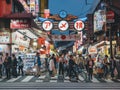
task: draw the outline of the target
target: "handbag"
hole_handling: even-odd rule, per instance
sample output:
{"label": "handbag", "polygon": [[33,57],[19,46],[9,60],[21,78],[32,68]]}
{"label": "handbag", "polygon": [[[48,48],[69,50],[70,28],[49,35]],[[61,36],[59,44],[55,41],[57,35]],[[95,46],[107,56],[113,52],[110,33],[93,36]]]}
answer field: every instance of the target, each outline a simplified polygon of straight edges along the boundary
{"label": "handbag", "polygon": [[116,68],[114,70],[114,75],[117,76],[118,74],[118,72]]}

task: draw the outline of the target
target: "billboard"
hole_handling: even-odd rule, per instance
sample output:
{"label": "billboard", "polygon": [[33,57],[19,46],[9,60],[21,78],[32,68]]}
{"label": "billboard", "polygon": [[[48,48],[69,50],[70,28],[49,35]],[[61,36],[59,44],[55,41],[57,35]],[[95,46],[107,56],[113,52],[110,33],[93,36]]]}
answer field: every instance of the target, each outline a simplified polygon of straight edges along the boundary
{"label": "billboard", "polygon": [[105,10],[97,10],[94,14],[94,32],[101,31],[101,30],[105,30],[105,26],[104,28],[106,20],[106,15]]}

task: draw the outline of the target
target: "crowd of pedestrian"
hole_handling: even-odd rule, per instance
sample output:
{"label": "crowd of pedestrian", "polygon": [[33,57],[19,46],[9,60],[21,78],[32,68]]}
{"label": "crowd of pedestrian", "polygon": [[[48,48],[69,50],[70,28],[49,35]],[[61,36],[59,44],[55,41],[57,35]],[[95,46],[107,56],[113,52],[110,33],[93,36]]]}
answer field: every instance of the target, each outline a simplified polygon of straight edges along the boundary
{"label": "crowd of pedestrian", "polygon": [[92,78],[94,74],[97,78],[102,79],[106,79],[110,78],[111,79],[115,79],[117,75],[116,62],[114,58],[113,57],[109,58],[108,57],[106,54],[103,58],[101,58],[98,56],[99,57],[95,60],[90,56],[92,55],[87,55],[87,58],[84,58],[80,53],[79,55],[73,54],[69,55],[67,52],[67,54],[53,55],[55,54],[51,55],[47,55],[50,57],[47,58],[48,62],[47,60],[48,64],[46,65],[49,65],[48,69],[50,73],[50,76],[54,76],[56,74],[65,76],[69,76],[70,79],[72,75],[72,71],[74,73],[76,77],[78,77],[75,70],[74,71],[74,66],[77,65],[82,69],[86,70],[88,78],[88,80],[92,81],[90,80],[94,79]]}
{"label": "crowd of pedestrian", "polygon": [[20,71],[22,76],[23,74],[23,64],[24,66],[23,61],[20,56],[19,58],[18,56],[18,61],[17,59],[14,53],[13,55],[12,53],[11,57],[7,52],[4,57],[2,53],[0,55],[0,77],[1,79],[4,74],[6,77],[6,79],[11,79],[9,78],[15,77],[16,78],[19,74],[20,76]]}
{"label": "crowd of pedestrian", "polygon": [[[101,79],[107,79],[109,75],[110,77],[108,78],[114,79],[117,74],[116,63],[115,59],[113,57],[109,58],[107,57],[109,56],[105,55],[104,58],[100,58],[98,54],[98,58],[95,60],[90,56],[92,55],[87,55],[86,59],[85,57],[84,57],[80,54],[73,54],[65,53],[67,54],[63,54],[57,55],[59,54],[46,55],[47,57],[45,59],[45,65],[46,71],[48,71],[51,77],[56,75],[62,75],[63,77],[68,76],[69,76],[70,80],[73,74],[78,78],[78,76],[75,69],[74,68],[75,65],[79,66],[80,68],[85,70],[89,80],[91,81],[93,79],[93,75]],[[24,75],[24,70],[23,72],[24,64],[22,58],[19,56],[17,59],[14,53],[10,56],[7,52],[3,58],[3,54],[0,54],[0,78],[2,78],[3,74],[5,74],[7,79],[9,79],[13,77],[15,77],[15,78],[19,75]],[[36,69],[35,77],[36,76],[40,76],[41,74],[41,60],[39,52],[38,54],[37,52],[34,61],[34,66]]]}

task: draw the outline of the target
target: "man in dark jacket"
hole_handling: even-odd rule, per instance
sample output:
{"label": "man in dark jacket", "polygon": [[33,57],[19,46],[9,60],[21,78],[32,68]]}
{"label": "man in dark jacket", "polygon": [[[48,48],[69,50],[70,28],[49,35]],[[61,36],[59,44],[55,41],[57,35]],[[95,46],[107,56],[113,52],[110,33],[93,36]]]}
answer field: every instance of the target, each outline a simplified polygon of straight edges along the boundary
{"label": "man in dark jacket", "polygon": [[116,62],[112,56],[110,62],[110,68],[112,80],[114,77],[114,71],[116,67]]}
{"label": "man in dark jacket", "polygon": [[74,65],[76,65],[76,64],[73,59],[73,57],[74,56],[70,55],[69,66],[69,76],[71,80],[72,75],[72,71],[74,73],[77,78],[78,78],[78,76],[75,70],[74,69]]}
{"label": "man in dark jacket", "polygon": [[14,53],[13,55],[12,53],[12,73],[13,77],[17,77],[17,60]]}
{"label": "man in dark jacket", "polygon": [[7,77],[5,78],[10,79],[11,75],[10,68],[11,70],[11,58],[8,54],[7,52],[6,54],[6,58],[5,56],[4,64],[6,71],[6,75]]}
{"label": "man in dark jacket", "polygon": [[91,59],[91,55],[89,55],[89,58],[87,59],[89,59],[87,63],[88,69],[88,75],[90,82],[92,80],[93,70],[94,62],[92,58]]}

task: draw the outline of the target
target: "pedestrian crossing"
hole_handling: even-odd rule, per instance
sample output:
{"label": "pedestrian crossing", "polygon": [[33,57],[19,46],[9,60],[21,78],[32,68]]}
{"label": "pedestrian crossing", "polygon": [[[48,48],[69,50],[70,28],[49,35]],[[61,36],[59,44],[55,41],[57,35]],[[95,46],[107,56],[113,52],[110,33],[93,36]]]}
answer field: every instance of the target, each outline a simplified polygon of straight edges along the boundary
{"label": "pedestrian crossing", "polygon": [[[40,83],[45,82],[49,82],[53,83],[57,82],[55,83],[59,82],[58,79],[57,75],[53,77],[49,77],[47,81],[44,79],[46,79],[46,75],[43,75],[38,77],[34,76],[19,76],[16,78],[7,79],[4,77],[0,78],[0,82],[8,82],[6,83],[19,82],[23,83],[32,82],[38,82],[36,83],[42,82]],[[90,82],[95,83],[100,83],[104,82],[109,83],[120,82],[119,78],[118,81],[116,78],[115,80],[109,79],[98,79],[94,77],[93,78]],[[68,83],[73,82],[69,80],[69,77],[65,77],[63,81],[63,82]],[[83,79],[81,78],[83,77],[80,78],[81,80],[78,80],[78,84],[80,81],[81,83]]]}

